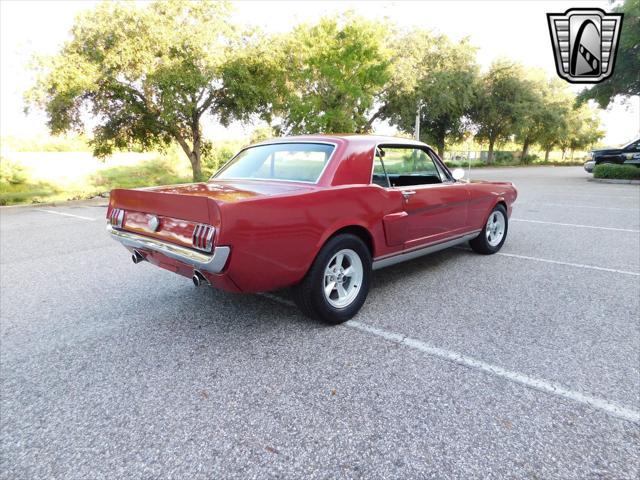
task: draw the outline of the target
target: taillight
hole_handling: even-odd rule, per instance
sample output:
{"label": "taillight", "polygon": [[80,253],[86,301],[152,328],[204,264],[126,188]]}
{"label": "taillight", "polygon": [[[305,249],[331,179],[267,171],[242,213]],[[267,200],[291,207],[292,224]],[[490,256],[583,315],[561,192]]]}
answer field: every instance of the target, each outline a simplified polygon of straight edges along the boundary
{"label": "taillight", "polygon": [[124,220],[124,211],[125,210],[113,208],[110,214],[109,220],[111,225],[114,226],[118,228],[122,228]]}
{"label": "taillight", "polygon": [[192,236],[192,243],[193,247],[206,252],[211,252],[213,245],[213,240],[215,232],[215,227],[209,225],[203,224],[199,224],[195,226]]}

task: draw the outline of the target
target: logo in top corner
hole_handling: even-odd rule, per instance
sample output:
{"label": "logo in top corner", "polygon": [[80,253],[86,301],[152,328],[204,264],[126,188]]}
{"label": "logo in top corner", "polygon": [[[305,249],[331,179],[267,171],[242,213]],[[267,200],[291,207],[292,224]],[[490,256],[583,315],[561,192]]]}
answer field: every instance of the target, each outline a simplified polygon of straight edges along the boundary
{"label": "logo in top corner", "polygon": [[556,62],[556,69],[559,76],[571,83],[598,83],[610,77],[613,73],[621,25],[622,25],[623,13],[607,13],[600,9],[575,8],[567,10],[564,14],[551,13],[547,15],[550,34]]}

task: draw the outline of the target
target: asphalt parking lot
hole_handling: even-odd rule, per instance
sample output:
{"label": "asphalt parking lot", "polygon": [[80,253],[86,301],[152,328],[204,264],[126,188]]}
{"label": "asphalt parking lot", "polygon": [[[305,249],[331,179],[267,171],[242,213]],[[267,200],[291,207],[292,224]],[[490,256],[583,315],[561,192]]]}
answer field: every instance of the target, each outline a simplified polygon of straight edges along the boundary
{"label": "asphalt parking lot", "polygon": [[472,177],[514,181],[520,192],[504,248],[499,255],[482,256],[457,248],[376,272],[373,288],[361,313],[346,325],[331,328],[300,316],[284,292],[267,295],[236,295],[193,286],[190,280],[145,264],[133,265],[126,251],[105,234],[104,203],[1,210],[1,323],[1,477],[8,479],[61,478],[570,478],[639,478],[640,466],[640,186],[592,183],[579,167],[476,170]]}

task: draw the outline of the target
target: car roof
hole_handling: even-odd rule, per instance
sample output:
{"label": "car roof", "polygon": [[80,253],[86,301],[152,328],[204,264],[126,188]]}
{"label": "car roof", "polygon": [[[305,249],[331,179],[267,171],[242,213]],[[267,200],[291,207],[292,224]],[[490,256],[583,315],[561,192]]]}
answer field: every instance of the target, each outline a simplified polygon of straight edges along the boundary
{"label": "car roof", "polygon": [[424,143],[409,138],[389,136],[377,135],[349,134],[314,134],[310,135],[305,135],[287,136],[274,138],[257,143],[256,145],[277,143],[282,142],[291,142],[300,141],[311,142],[315,141],[322,142],[333,142],[338,143],[346,141],[348,143],[367,144],[373,147],[379,144],[389,144],[413,146],[430,146]]}

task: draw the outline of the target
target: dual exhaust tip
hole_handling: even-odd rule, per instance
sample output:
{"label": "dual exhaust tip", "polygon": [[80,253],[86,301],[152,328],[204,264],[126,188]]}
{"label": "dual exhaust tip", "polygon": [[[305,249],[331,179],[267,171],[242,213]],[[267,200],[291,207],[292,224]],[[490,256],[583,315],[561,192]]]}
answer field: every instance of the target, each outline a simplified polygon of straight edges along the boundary
{"label": "dual exhaust tip", "polygon": [[135,264],[139,264],[140,262],[145,261],[145,257],[137,250],[134,250],[131,257],[133,263]]}
{"label": "dual exhaust tip", "polygon": [[209,284],[208,280],[206,279],[202,273],[197,270],[194,270],[194,275],[193,273],[192,280],[193,282],[196,287],[203,285]]}
{"label": "dual exhaust tip", "polygon": [[[192,280],[195,286],[198,287],[202,285],[209,284],[208,280],[204,276],[202,273],[195,269],[192,278]],[[131,257],[133,263],[138,264],[146,260],[144,255],[139,252],[138,250],[134,250]]]}

